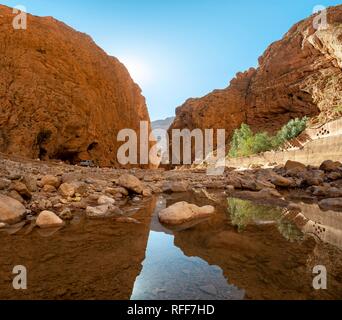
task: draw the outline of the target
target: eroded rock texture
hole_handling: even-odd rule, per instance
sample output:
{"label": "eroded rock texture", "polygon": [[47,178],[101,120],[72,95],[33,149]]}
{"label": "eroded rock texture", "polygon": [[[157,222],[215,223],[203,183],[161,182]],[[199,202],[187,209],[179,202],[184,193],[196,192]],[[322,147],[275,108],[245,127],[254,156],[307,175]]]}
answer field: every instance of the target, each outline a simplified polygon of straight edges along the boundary
{"label": "eroded rock texture", "polygon": [[126,68],[115,58],[109,56],[95,44],[91,38],[50,17],[42,18],[28,15],[27,30],[16,30],[11,26],[14,16],[11,9],[0,5],[0,152],[34,158],[67,160],[73,163],[83,160],[91,160],[102,166],[117,165],[116,155],[119,145],[116,134],[123,128],[135,129],[139,134],[139,124],[141,120],[149,121],[148,111],[140,89],[132,80]]}
{"label": "eroded rock texture", "polygon": [[[247,123],[256,131],[264,130],[272,132],[278,129],[292,118],[305,116],[315,116],[319,115],[330,118],[338,116],[342,109],[342,5],[328,9],[328,29],[314,30],[313,16],[293,26],[283,39],[272,44],[259,59],[259,65],[257,69],[252,68],[246,72],[237,74],[236,78],[232,80],[228,88],[221,90],[216,90],[204,97],[196,99],[190,99],[177,109],[176,118],[170,129],[180,129],[187,128],[192,130],[196,128],[205,129],[211,128],[227,130],[227,142],[229,142],[233,132],[237,128],[243,123]],[[318,116],[318,121],[323,120]]]}

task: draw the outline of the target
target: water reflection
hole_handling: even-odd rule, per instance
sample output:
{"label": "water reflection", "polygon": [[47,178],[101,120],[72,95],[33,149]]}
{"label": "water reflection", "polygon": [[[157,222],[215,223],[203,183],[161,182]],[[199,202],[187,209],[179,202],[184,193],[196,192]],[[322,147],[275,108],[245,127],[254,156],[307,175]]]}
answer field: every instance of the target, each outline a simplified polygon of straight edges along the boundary
{"label": "water reflection", "polygon": [[[29,225],[21,229],[22,225],[11,228],[9,234],[7,229],[0,233],[0,255],[1,259],[0,270],[0,299],[22,299],[37,300],[63,299],[72,300],[77,299],[126,300],[130,298],[135,280],[141,271],[146,249],[152,213],[155,207],[155,201],[144,202],[144,208],[139,210],[135,216],[142,223],[138,225],[134,224],[117,223],[113,220],[87,220],[82,215],[61,230],[51,229],[44,230],[36,228],[32,231]],[[24,265],[28,271],[28,289],[23,291],[14,290],[12,284],[13,277],[12,270],[14,265]]]}
{"label": "water reflection", "polygon": [[284,216],[284,209],[276,207],[268,206],[264,205],[256,204],[250,201],[233,198],[228,198],[228,209],[230,216],[232,224],[237,227],[240,232],[246,229],[247,226],[251,224],[273,224],[277,225],[279,232],[289,241],[302,241],[304,236],[294,222],[287,220]]}
{"label": "water reflection", "polygon": [[135,283],[131,300],[138,300],[218,300],[243,299],[244,295],[244,291],[228,284],[221,268],[217,266],[210,265],[203,259],[196,257],[187,257],[174,243],[175,238],[172,232],[160,224],[158,220],[158,212],[167,206],[167,200],[161,196],[152,218],[151,227],[146,253],[146,258],[144,262],[142,271]]}
{"label": "water reflection", "polygon": [[174,237],[163,233],[151,231],[142,272],[135,283],[131,300],[189,300],[242,299],[245,293],[233,286],[228,285],[221,269],[217,266],[211,266],[202,259],[195,257],[186,257],[181,250],[174,245]]}
{"label": "water reflection", "polygon": [[[342,258],[342,217],[340,213],[320,211],[317,205],[300,204],[300,210],[286,210],[235,199],[225,199],[215,204],[218,212],[211,218],[185,230],[170,231],[159,223],[157,213],[167,206],[179,201],[187,201],[201,206],[208,204],[208,199],[190,193],[164,196],[154,200],[140,203],[134,212],[127,213],[140,221],[140,225],[117,223],[113,220],[88,221],[81,215],[61,230],[51,230],[51,235],[41,234],[41,230],[31,228],[31,224],[20,224],[0,232],[0,299],[186,299],[342,299]],[[25,291],[12,290],[12,270],[14,265],[25,265],[29,273],[29,288]],[[329,290],[317,291],[312,288],[313,267],[317,265],[326,265],[329,275]]]}

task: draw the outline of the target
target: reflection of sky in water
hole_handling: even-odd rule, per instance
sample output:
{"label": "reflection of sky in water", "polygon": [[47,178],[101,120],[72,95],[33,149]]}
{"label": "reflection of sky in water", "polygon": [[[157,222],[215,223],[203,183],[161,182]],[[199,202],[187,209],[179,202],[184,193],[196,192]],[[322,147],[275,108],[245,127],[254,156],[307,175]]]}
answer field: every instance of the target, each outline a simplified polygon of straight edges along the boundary
{"label": "reflection of sky in water", "polygon": [[168,299],[182,300],[193,299],[209,299],[242,299],[245,293],[232,286],[228,285],[221,269],[216,266],[211,266],[206,262],[199,258],[185,256],[181,250],[174,245],[174,237],[161,232],[157,232],[151,231],[150,234],[146,254],[146,258],[143,264],[143,268],[141,273],[136,280],[131,300],[145,300],[155,299],[159,300]]}

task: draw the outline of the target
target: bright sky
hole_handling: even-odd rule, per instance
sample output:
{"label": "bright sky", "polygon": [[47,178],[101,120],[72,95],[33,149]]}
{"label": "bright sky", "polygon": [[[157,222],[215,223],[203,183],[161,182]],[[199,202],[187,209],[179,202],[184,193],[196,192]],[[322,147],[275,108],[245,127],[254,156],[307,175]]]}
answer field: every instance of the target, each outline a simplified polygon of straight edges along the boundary
{"label": "bright sky", "polygon": [[257,65],[257,59],[270,43],[281,38],[293,24],[310,15],[316,5],[330,6],[340,4],[342,1],[330,0],[233,0],[84,0],[0,0],[0,3],[10,6],[24,5],[30,13],[43,16],[53,16],[78,30],[91,35],[98,45],[108,53],[117,57],[126,64],[133,78],[141,87],[146,98],[152,120],[162,119],[174,115],[176,107],[182,104],[188,98],[202,96],[217,88],[225,88],[236,73]]}

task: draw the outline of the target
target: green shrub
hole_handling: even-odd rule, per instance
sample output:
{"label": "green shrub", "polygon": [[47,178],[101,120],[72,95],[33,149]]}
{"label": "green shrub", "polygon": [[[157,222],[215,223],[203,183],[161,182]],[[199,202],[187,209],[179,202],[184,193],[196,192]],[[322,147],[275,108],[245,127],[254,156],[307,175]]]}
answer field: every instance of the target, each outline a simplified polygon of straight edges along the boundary
{"label": "green shrub", "polygon": [[308,118],[306,117],[302,119],[296,119],[292,120],[281,129],[275,136],[271,136],[266,132],[254,134],[251,129],[247,124],[242,124],[240,129],[236,129],[233,136],[231,144],[231,148],[229,154],[230,157],[243,157],[268,151],[279,148],[282,145],[287,141],[292,139],[296,137],[306,129],[307,125]]}
{"label": "green shrub", "polygon": [[235,130],[232,141],[231,148],[229,155],[232,157],[240,157],[249,156],[249,155],[267,151],[272,149],[272,140],[267,133],[259,133],[254,135],[252,131],[248,125],[242,124],[240,129]]}
{"label": "green shrub", "polygon": [[275,147],[278,147],[285,143],[285,142],[290,140],[296,137],[300,134],[305,130],[307,126],[308,119],[309,118],[305,117],[301,119],[297,118],[293,120],[290,120],[289,123],[284,126],[283,127],[277,134],[275,138]]}

